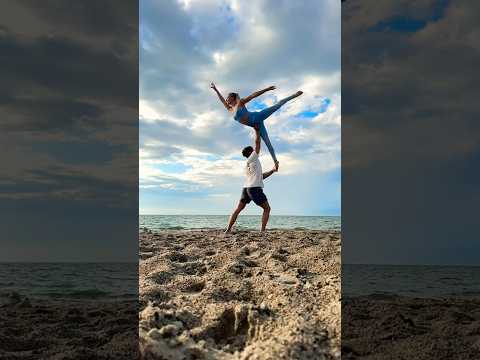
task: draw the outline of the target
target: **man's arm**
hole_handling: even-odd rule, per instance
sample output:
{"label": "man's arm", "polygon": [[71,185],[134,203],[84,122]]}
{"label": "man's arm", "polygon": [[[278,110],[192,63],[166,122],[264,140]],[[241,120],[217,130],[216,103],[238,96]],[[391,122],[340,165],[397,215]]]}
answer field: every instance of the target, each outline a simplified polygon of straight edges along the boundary
{"label": "man's arm", "polygon": [[211,84],[211,88],[215,91],[219,99],[223,104],[227,110],[231,110],[231,108],[226,102],[224,98],[218,90],[213,82]]}
{"label": "man's arm", "polygon": [[255,92],[243,99],[242,100],[242,101],[244,104],[261,95],[268,91],[276,89],[275,88],[275,86],[271,86],[269,87]]}
{"label": "man's arm", "polygon": [[265,179],[272,175],[272,174],[276,172],[276,169],[272,169],[272,170],[266,172],[261,175],[263,175],[263,179]]}
{"label": "man's arm", "polygon": [[258,125],[255,125],[255,134],[256,132],[255,139],[255,151],[258,155],[259,154],[261,146],[261,142],[260,131]]}

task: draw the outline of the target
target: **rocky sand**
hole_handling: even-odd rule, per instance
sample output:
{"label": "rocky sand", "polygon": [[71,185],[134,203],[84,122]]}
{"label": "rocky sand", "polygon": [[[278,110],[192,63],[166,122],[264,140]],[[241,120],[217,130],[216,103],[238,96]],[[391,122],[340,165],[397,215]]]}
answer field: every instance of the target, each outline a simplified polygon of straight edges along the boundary
{"label": "rocky sand", "polygon": [[333,231],[285,230],[272,230],[264,234],[253,231],[240,231],[225,237],[220,230],[174,230],[155,233],[144,231],[140,233],[139,289],[140,293],[139,336],[141,357],[148,359],[340,359],[340,261],[341,233]]}

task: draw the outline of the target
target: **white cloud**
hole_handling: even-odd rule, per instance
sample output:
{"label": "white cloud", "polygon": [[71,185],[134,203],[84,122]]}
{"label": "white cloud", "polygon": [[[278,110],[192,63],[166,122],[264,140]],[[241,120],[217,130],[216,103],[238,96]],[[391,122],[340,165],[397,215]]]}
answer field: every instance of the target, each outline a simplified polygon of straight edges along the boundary
{"label": "white cloud", "polygon": [[[234,121],[208,86],[213,80],[224,94],[234,90],[244,96],[265,86],[276,85],[277,90],[258,99],[268,106],[300,89],[304,91],[303,96],[288,103],[273,116],[266,120],[266,125],[281,164],[281,171],[277,176],[320,176],[340,169],[340,2],[332,0],[309,4],[285,1],[259,1],[251,2],[211,0],[184,0],[176,2],[168,1],[157,3],[144,1],[140,20],[149,30],[149,42],[162,45],[141,48],[140,77],[140,182],[142,188],[152,190],[155,186],[189,192],[204,190],[212,191],[210,198],[228,201],[224,187],[243,182],[244,161],[241,156],[241,148],[253,144],[253,130]],[[312,118],[302,118],[298,115],[304,111],[320,111],[325,98],[332,101],[326,111]],[[267,170],[273,163],[263,143],[262,164]],[[166,171],[176,166],[181,166],[183,171]]]}

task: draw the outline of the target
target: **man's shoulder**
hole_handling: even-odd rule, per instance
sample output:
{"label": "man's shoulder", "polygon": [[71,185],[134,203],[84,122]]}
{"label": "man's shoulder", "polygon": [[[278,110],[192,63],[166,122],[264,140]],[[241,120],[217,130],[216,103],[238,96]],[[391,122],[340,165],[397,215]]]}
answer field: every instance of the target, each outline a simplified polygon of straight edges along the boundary
{"label": "man's shoulder", "polygon": [[254,151],[253,151],[251,155],[247,158],[247,162],[252,162],[258,160],[259,156],[257,155],[259,154]]}

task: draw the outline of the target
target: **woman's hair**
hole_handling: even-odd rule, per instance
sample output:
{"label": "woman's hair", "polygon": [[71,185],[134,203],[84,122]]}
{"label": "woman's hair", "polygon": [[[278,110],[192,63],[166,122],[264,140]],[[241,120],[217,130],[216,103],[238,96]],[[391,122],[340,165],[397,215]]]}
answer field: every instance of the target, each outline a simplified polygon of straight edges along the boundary
{"label": "woman's hair", "polygon": [[232,92],[228,94],[228,97],[233,96],[237,99],[238,97],[239,99],[239,94],[234,92]]}

